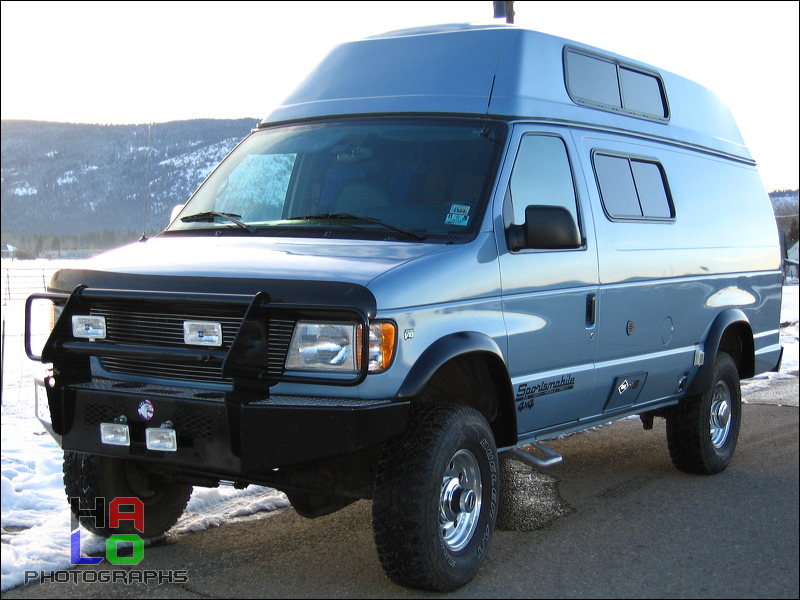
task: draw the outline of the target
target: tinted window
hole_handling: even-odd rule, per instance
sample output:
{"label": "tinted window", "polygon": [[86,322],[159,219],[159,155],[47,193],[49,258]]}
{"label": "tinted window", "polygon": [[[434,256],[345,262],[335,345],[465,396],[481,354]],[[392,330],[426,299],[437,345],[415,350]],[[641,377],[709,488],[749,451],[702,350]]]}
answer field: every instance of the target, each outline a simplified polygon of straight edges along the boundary
{"label": "tinted window", "polygon": [[[370,118],[320,122],[263,128],[250,135],[210,175],[166,231],[183,235],[251,235],[356,239],[426,240],[432,243],[466,242],[478,230],[503,146],[506,129],[503,123],[471,120],[415,118],[387,119]],[[231,217],[247,225],[236,224]]]}
{"label": "tinted window", "polygon": [[665,107],[660,80],[653,76],[621,67],[619,73],[623,97],[623,104],[626,109],[661,117],[667,117]]}
{"label": "tinted window", "polygon": [[633,116],[667,119],[669,115],[663,83],[657,75],[623,64],[611,58],[590,55],[570,49],[565,54],[566,66],[565,70],[568,93],[574,102],[612,111],[627,113]]}
{"label": "tinted window", "polygon": [[608,216],[614,219],[670,219],[675,216],[662,167],[658,163],[626,157],[598,154],[594,155],[594,165],[604,208]]}
{"label": "tinted window", "polygon": [[644,216],[651,218],[669,218],[673,217],[671,204],[667,195],[666,187],[660,166],[654,163],[632,160],[631,164],[639,198]]}
{"label": "tinted window", "polygon": [[620,98],[615,64],[596,59],[582,54],[570,53],[568,75],[569,89],[573,96],[587,100],[611,106],[618,107],[622,106]]}
{"label": "tinted window", "polygon": [[570,165],[565,145],[560,138],[543,135],[528,135],[523,138],[513,170],[510,185],[511,200],[513,207],[513,223],[522,225],[525,221],[525,208],[530,205],[551,206],[562,206],[568,208],[578,224],[575,193]]}
{"label": "tinted window", "polygon": [[296,157],[294,154],[254,154],[247,157],[233,169],[228,179],[227,185],[218,194],[217,207],[220,212],[238,212],[247,220],[272,220],[281,218],[282,205],[287,192],[291,175]]}
{"label": "tinted window", "polygon": [[595,166],[605,209],[610,216],[620,218],[641,218],[642,214],[628,159],[624,158],[604,155],[595,155]]}

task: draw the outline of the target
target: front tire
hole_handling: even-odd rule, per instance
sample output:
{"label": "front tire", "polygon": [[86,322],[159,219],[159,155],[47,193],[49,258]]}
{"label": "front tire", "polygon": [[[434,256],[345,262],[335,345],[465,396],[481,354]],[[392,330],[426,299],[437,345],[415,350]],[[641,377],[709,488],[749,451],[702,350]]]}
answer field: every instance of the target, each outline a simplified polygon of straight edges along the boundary
{"label": "front tire", "polygon": [[667,416],[667,439],[671,459],[678,469],[688,473],[713,474],[723,471],[731,461],[738,440],[742,414],[740,382],[736,365],[731,356],[725,353],[719,353],[715,361],[712,387],[702,395],[684,400]]}
{"label": "front tire", "polygon": [[[91,510],[96,507],[96,498],[105,498],[105,517],[103,527],[98,526],[94,517],[77,515],[81,524],[87,529],[103,537],[109,537],[115,534],[129,534],[140,535],[146,539],[160,536],[172,527],[183,513],[192,492],[192,486],[174,481],[170,472],[147,464],[121,459],[93,455],[65,450],[63,467],[65,488],[68,499],[78,497],[81,509]],[[108,507],[113,498],[138,497],[144,504],[144,533],[135,529],[132,519],[120,519],[119,527],[109,528]]]}
{"label": "front tire", "polygon": [[496,523],[499,495],[499,470],[495,442],[489,425],[478,411],[464,406],[432,405],[422,408],[412,421],[406,433],[387,445],[379,462],[373,501],[373,524],[376,547],[381,564],[391,580],[403,586],[434,591],[452,591],[472,580],[485,557]]}

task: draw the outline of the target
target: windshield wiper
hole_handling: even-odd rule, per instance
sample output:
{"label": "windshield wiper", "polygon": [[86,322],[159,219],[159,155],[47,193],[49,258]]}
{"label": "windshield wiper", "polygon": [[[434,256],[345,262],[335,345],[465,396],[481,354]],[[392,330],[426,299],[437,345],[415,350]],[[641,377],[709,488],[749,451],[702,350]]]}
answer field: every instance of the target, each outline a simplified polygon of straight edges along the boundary
{"label": "windshield wiper", "polygon": [[363,216],[359,216],[348,213],[321,213],[319,214],[293,217],[287,220],[311,220],[334,219],[345,219],[377,224],[386,228],[413,238],[420,241],[425,240],[427,236],[421,235],[411,230],[385,222],[377,218]]}
{"label": "windshield wiper", "polygon": [[242,216],[238,214],[211,211],[206,211],[187,216],[180,219],[183,222],[213,222],[215,218],[220,218],[228,220],[249,233],[254,233],[258,230],[237,219]]}

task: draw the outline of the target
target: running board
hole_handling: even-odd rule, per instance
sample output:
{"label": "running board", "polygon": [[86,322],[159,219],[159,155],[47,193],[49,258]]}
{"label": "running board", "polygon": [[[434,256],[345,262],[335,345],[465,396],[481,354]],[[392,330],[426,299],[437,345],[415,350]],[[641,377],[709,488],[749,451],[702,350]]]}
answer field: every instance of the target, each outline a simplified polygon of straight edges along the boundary
{"label": "running board", "polygon": [[536,456],[525,451],[518,447],[513,447],[507,450],[519,459],[536,467],[545,468],[554,466],[561,463],[563,459],[561,455],[537,442],[529,442],[523,445],[530,445],[545,455],[543,458]]}

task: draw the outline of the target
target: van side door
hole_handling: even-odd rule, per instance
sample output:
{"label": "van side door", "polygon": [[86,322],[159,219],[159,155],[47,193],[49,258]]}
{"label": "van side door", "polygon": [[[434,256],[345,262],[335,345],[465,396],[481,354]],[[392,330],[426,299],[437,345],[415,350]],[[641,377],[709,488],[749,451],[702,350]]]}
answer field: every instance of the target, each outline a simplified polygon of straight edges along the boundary
{"label": "van side door", "polygon": [[[512,135],[509,157],[501,177],[502,227],[497,226],[504,317],[508,334],[508,362],[515,398],[519,433],[523,434],[577,420],[592,394],[594,382],[594,362],[597,342],[595,334],[595,310],[598,280],[597,258],[590,210],[581,203],[586,195],[582,178],[575,177],[573,156],[568,135],[558,128],[517,125]],[[537,226],[542,225],[552,212],[576,227],[576,241],[563,244],[536,243]],[[533,239],[531,243],[519,242],[528,232]],[[552,228],[544,224],[544,236]]]}
{"label": "van side door", "polygon": [[[704,295],[722,281],[707,269],[717,251],[703,248],[703,233],[715,227],[715,223],[677,214],[671,183],[683,181],[690,187],[703,179],[703,175],[693,171],[698,164],[710,169],[718,162],[709,157],[700,159],[685,151],[680,151],[652,141],[628,138],[610,133],[573,132],[573,137],[588,180],[589,197],[595,206],[595,227],[599,252],[598,345],[595,393],[583,417],[588,419],[624,412],[678,395],[684,388],[694,370],[695,350],[711,317],[703,313]],[[698,195],[693,201],[701,204],[704,198]]]}

